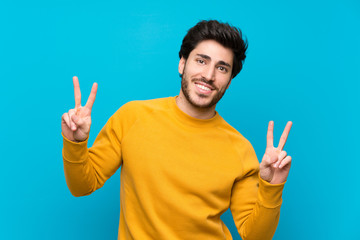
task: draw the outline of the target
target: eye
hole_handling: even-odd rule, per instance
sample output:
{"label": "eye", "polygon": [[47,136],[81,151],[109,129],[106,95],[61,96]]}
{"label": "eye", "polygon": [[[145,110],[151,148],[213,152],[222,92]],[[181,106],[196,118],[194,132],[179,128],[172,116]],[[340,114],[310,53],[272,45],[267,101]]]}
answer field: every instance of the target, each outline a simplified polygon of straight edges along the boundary
{"label": "eye", "polygon": [[222,66],[219,66],[218,68],[220,71],[225,73],[228,72],[228,69]]}
{"label": "eye", "polygon": [[205,64],[205,61],[201,59],[197,59],[196,61],[200,64]]}

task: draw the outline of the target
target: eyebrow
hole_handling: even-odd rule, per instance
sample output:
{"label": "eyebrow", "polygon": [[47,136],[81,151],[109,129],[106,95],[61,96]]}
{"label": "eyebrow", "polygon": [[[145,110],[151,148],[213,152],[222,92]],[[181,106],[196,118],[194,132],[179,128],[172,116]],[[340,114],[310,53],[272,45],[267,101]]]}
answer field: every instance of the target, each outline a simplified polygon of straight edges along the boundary
{"label": "eyebrow", "polygon": [[[211,57],[207,55],[203,54],[196,54],[196,55],[208,60],[211,60]],[[218,62],[218,64],[226,66],[230,68],[231,68],[231,65],[230,64],[226,62],[221,60],[221,61]]]}

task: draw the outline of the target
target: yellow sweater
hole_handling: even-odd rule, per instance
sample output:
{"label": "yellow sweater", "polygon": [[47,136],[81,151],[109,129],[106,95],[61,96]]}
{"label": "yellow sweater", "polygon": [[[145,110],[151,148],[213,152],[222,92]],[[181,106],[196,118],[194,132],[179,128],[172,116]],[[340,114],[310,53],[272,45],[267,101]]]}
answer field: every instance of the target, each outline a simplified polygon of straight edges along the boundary
{"label": "yellow sweater", "polygon": [[68,186],[73,195],[78,196],[87,195],[103,186],[105,182],[121,165],[120,218],[118,239],[126,240],[130,239],[145,240],[149,239],[164,240],[209,240],[232,239],[230,232],[219,217],[230,207],[236,225],[243,240],[262,240],[271,239],[276,229],[279,217],[283,184],[272,185],[258,178],[259,163],[251,145],[244,137],[228,124],[217,113],[213,118],[206,120],[195,119],[182,112],[177,106],[174,97],[153,100],[129,102],[119,109],[108,121],[97,137],[92,147],[88,149],[87,142],[75,143],[64,138],[63,154],[65,175]]}

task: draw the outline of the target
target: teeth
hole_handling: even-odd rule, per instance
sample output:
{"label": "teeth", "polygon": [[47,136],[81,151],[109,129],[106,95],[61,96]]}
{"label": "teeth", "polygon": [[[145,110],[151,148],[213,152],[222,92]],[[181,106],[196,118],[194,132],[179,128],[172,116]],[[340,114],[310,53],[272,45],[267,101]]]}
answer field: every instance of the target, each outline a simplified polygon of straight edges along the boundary
{"label": "teeth", "polygon": [[206,91],[210,91],[211,89],[205,86],[197,84],[197,88],[198,86],[201,90],[202,89]]}

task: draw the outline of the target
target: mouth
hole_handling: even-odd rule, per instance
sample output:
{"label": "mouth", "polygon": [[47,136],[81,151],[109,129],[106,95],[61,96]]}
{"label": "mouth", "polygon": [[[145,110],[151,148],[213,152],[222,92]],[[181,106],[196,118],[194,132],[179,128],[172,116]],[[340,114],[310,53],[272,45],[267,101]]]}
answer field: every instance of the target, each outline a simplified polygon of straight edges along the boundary
{"label": "mouth", "polygon": [[198,91],[203,94],[209,94],[214,90],[216,89],[210,85],[203,82],[196,82],[194,83]]}

